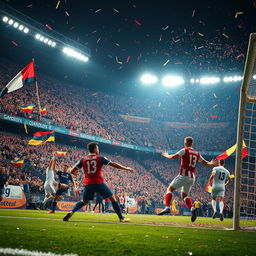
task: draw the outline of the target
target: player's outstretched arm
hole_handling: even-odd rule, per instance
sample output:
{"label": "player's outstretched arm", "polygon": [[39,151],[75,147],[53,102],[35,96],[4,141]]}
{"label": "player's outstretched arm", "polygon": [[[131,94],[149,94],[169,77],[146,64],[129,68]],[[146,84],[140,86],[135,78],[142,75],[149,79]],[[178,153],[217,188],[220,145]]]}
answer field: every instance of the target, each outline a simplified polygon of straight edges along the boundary
{"label": "player's outstretched arm", "polygon": [[79,172],[79,168],[76,167],[76,165],[74,166],[70,169],[70,173],[75,176],[77,176],[78,172]]}
{"label": "player's outstretched arm", "polygon": [[216,159],[211,160],[210,162],[206,160],[202,160],[201,163],[206,166],[218,166],[219,164],[218,160]]}
{"label": "player's outstretched arm", "polygon": [[179,154],[176,153],[176,154],[169,155],[167,151],[166,151],[162,153],[162,157],[163,156],[169,159],[175,159],[180,157]]}
{"label": "player's outstretched arm", "polygon": [[118,163],[114,162],[110,162],[109,165],[109,166],[113,167],[117,169],[125,170],[130,172],[133,173],[135,172],[134,169],[130,168],[131,167],[126,167]]}

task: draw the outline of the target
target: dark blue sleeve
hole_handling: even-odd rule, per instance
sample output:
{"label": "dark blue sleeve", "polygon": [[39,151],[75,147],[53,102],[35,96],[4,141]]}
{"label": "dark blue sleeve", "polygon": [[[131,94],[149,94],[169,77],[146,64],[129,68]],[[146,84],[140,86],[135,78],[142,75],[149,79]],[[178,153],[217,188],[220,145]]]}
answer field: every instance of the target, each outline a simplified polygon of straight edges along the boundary
{"label": "dark blue sleeve", "polygon": [[84,159],[81,159],[78,163],[77,161],[76,167],[80,169],[81,167],[82,169],[82,160]]}
{"label": "dark blue sleeve", "polygon": [[73,182],[73,178],[71,174],[69,174],[69,179],[72,183]]}
{"label": "dark blue sleeve", "polygon": [[58,175],[62,174],[61,173],[61,171],[59,170],[55,173]]}
{"label": "dark blue sleeve", "polygon": [[105,165],[107,165],[111,162],[108,158],[101,156],[102,160],[102,164]]}

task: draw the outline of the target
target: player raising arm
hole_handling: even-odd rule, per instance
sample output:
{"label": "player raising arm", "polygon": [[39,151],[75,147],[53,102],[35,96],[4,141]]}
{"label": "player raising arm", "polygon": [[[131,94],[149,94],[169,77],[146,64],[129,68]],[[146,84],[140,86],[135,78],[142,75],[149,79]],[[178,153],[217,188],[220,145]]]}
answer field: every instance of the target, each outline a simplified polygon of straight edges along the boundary
{"label": "player raising arm", "polygon": [[166,151],[161,154],[168,159],[174,159],[179,158],[181,159],[180,168],[180,172],[178,176],[176,176],[167,189],[165,197],[166,204],[166,208],[157,214],[160,215],[170,213],[170,207],[173,195],[172,196],[172,192],[176,190],[181,188],[181,197],[191,211],[191,221],[194,222],[197,218],[195,209],[193,206],[192,200],[189,196],[190,191],[192,187],[195,182],[196,166],[198,161],[204,165],[209,166],[217,165],[217,160],[213,160],[209,162],[204,159],[199,152],[192,148],[193,142],[193,137],[186,137],[184,140],[184,148],[172,155],[169,155]]}
{"label": "player raising arm", "polygon": [[74,207],[72,211],[67,214],[63,219],[63,221],[68,221],[74,213],[85,205],[94,198],[94,194],[97,193],[101,195],[104,199],[108,198],[112,202],[112,206],[119,218],[120,222],[127,222],[130,220],[124,218],[121,212],[120,207],[112,192],[108,186],[104,182],[102,169],[103,165],[108,165],[115,168],[128,171],[132,173],[135,171],[131,168],[127,167],[115,162],[112,162],[105,157],[99,155],[99,147],[97,142],[90,142],[87,146],[89,154],[83,158],[71,169],[71,174],[78,174],[78,169],[83,168],[84,176],[84,189],[83,200],[78,202]]}
{"label": "player raising arm", "polygon": [[216,203],[217,205],[216,199],[219,199],[220,219],[222,222],[224,219],[223,209],[224,207],[224,203],[225,187],[231,183],[231,180],[229,171],[225,168],[224,167],[225,163],[224,159],[219,161],[219,165],[218,167],[214,167],[211,175],[209,179],[208,184],[213,184],[212,187],[212,201],[211,201],[214,213],[213,214],[212,218],[215,219],[216,217]]}
{"label": "player raising arm", "polygon": [[53,152],[52,158],[49,163],[48,167],[46,169],[46,179],[44,184],[45,196],[45,197],[42,203],[44,205],[51,200],[53,200],[56,192],[54,186],[55,179],[54,177],[56,170],[56,161],[55,152]]}

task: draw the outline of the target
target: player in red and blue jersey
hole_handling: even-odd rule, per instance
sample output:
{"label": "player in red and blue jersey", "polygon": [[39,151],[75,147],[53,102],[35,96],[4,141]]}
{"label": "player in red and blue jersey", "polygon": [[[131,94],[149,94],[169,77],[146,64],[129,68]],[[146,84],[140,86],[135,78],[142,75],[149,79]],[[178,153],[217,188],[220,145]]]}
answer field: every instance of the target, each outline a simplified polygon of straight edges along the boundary
{"label": "player in red and blue jersey", "polygon": [[103,165],[108,165],[115,168],[128,171],[132,173],[135,171],[132,168],[123,166],[120,164],[111,161],[105,157],[99,155],[99,147],[97,142],[90,142],[87,146],[89,154],[80,160],[71,170],[71,174],[78,175],[78,169],[83,168],[84,176],[84,189],[83,200],[77,203],[71,212],[68,213],[63,219],[63,221],[68,221],[74,213],[84,206],[91,200],[93,200],[95,192],[96,193],[100,194],[104,199],[108,198],[112,202],[112,206],[119,218],[120,222],[127,222],[130,220],[124,218],[121,212],[120,207],[117,201],[109,187],[104,183],[104,181],[102,169]]}

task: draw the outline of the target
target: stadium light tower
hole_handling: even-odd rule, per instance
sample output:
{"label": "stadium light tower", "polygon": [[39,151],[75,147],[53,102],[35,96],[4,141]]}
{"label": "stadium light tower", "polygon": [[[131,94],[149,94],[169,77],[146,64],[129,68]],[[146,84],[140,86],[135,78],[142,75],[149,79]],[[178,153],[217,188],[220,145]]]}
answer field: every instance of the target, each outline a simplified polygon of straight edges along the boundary
{"label": "stadium light tower", "polygon": [[31,18],[17,11],[4,3],[0,2],[0,16],[2,16],[2,22],[5,26],[5,27],[9,29],[13,28],[24,33],[29,36],[32,37],[40,43],[62,51],[63,53],[67,55],[83,62],[87,62],[91,56],[90,49],[87,47],[73,40],[68,38],[61,34],[55,31],[48,25],[43,25],[39,23]]}
{"label": "stadium light tower", "polygon": [[176,76],[168,75],[164,77],[163,76],[162,82],[163,86],[168,87],[174,87],[179,86],[183,84],[184,84],[184,79],[182,77]]}
{"label": "stadium light tower", "polygon": [[159,79],[155,76],[150,74],[145,74],[140,78],[142,79],[140,79],[142,83],[146,85],[150,85],[155,84],[158,80]]}

